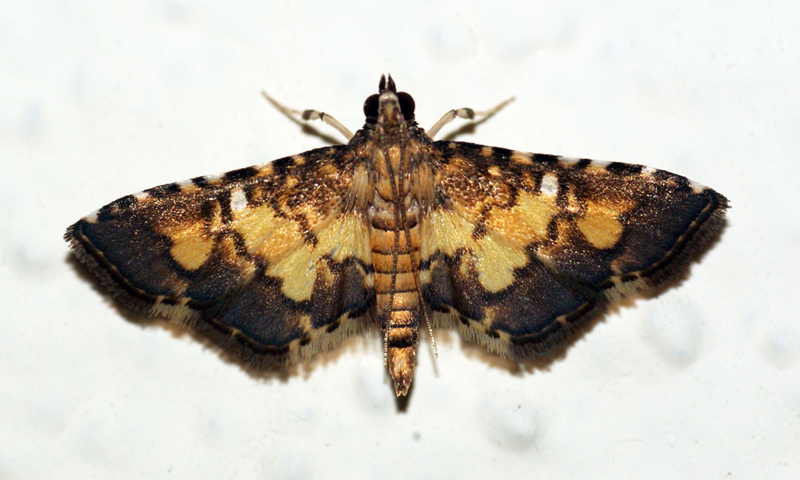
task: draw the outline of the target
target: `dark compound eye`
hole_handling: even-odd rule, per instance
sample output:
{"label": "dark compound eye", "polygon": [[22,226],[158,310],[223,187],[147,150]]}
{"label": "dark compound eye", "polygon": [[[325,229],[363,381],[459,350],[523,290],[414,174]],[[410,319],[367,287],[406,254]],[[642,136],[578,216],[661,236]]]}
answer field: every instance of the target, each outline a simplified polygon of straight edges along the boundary
{"label": "dark compound eye", "polygon": [[379,107],[379,94],[373,94],[366,99],[364,103],[363,109],[366,119],[367,123],[376,123],[378,115]]}
{"label": "dark compound eye", "polygon": [[403,92],[398,92],[397,95],[400,108],[403,114],[406,121],[410,121],[414,120],[415,102],[410,94]]}

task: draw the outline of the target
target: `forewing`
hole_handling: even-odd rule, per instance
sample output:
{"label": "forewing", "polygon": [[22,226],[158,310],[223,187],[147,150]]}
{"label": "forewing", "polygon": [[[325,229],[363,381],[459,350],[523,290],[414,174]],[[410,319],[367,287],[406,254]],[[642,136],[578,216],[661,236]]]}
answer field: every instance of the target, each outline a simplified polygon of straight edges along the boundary
{"label": "forewing", "polygon": [[72,225],[65,235],[78,256],[128,307],[190,323],[224,347],[229,348],[257,366],[309,356],[320,347],[330,347],[345,335],[360,331],[373,298],[367,226],[364,219],[352,209],[364,172],[345,145],[314,150],[263,165],[154,188],[117,200]]}
{"label": "forewing", "polygon": [[728,201],[719,193],[670,173],[641,166],[525,153],[458,142],[436,142],[439,156],[434,162],[437,201],[424,218],[421,278],[424,296],[432,309],[459,321],[462,334],[516,360],[547,354],[574,331],[604,310],[609,301],[641,289],[652,288],[683,272],[694,254],[721,226]]}

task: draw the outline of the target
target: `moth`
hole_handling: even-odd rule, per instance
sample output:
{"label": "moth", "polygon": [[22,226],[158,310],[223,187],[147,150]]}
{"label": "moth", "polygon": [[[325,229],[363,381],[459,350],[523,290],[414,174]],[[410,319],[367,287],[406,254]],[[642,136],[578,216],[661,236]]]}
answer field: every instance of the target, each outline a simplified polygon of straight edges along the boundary
{"label": "moth", "polygon": [[378,327],[382,333],[385,361],[398,397],[409,393],[421,328],[457,326],[463,337],[518,362],[546,355],[607,309],[609,303],[683,274],[695,254],[722,226],[728,202],[723,195],[681,176],[644,166],[528,153],[470,143],[432,140],[441,126],[458,117],[475,119],[472,109],[451,110],[427,133],[414,120],[414,99],[382,75],[378,92],[364,101],[365,125],[353,134],[324,112],[281,109],[304,120],[320,119],[342,131],[349,143],[316,149],[268,163],[155,187],[114,201],[68,227],[65,237],[77,256],[125,306],[192,326],[229,352],[260,368],[304,360],[321,349],[332,348],[344,338]]}

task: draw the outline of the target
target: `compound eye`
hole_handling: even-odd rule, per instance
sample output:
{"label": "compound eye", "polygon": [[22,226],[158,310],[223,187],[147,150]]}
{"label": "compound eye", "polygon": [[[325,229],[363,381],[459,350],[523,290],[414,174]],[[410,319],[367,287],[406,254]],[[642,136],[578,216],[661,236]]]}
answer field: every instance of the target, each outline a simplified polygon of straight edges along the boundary
{"label": "compound eye", "polygon": [[378,115],[379,107],[379,94],[373,94],[366,99],[364,103],[363,109],[366,119],[367,123],[376,123]]}
{"label": "compound eye", "polygon": [[410,94],[403,92],[399,92],[397,95],[400,108],[406,121],[410,121],[414,120],[415,102]]}

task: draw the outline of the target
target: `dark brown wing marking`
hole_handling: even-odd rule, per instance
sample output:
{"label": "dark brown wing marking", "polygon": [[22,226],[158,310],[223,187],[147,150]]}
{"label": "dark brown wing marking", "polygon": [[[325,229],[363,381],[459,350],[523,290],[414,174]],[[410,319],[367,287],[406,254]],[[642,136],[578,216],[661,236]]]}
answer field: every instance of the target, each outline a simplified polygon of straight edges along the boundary
{"label": "dark brown wing marking", "polygon": [[332,346],[345,336],[360,331],[365,325],[365,316],[375,302],[367,223],[353,208],[353,195],[360,182],[359,164],[345,145],[314,150],[259,166],[157,187],[135,195],[124,197],[73,224],[65,236],[79,257],[121,301],[131,308],[188,322],[226,348],[230,348],[257,366],[307,357],[318,349]]}
{"label": "dark brown wing marking", "polygon": [[518,361],[547,353],[573,331],[604,310],[609,301],[642,289],[652,288],[684,271],[695,252],[721,227],[727,200],[720,194],[677,175],[640,166],[524,153],[458,142],[436,142],[441,155],[434,167],[439,202],[423,219],[423,279],[425,299],[435,311],[450,313],[460,324],[462,334]]}

